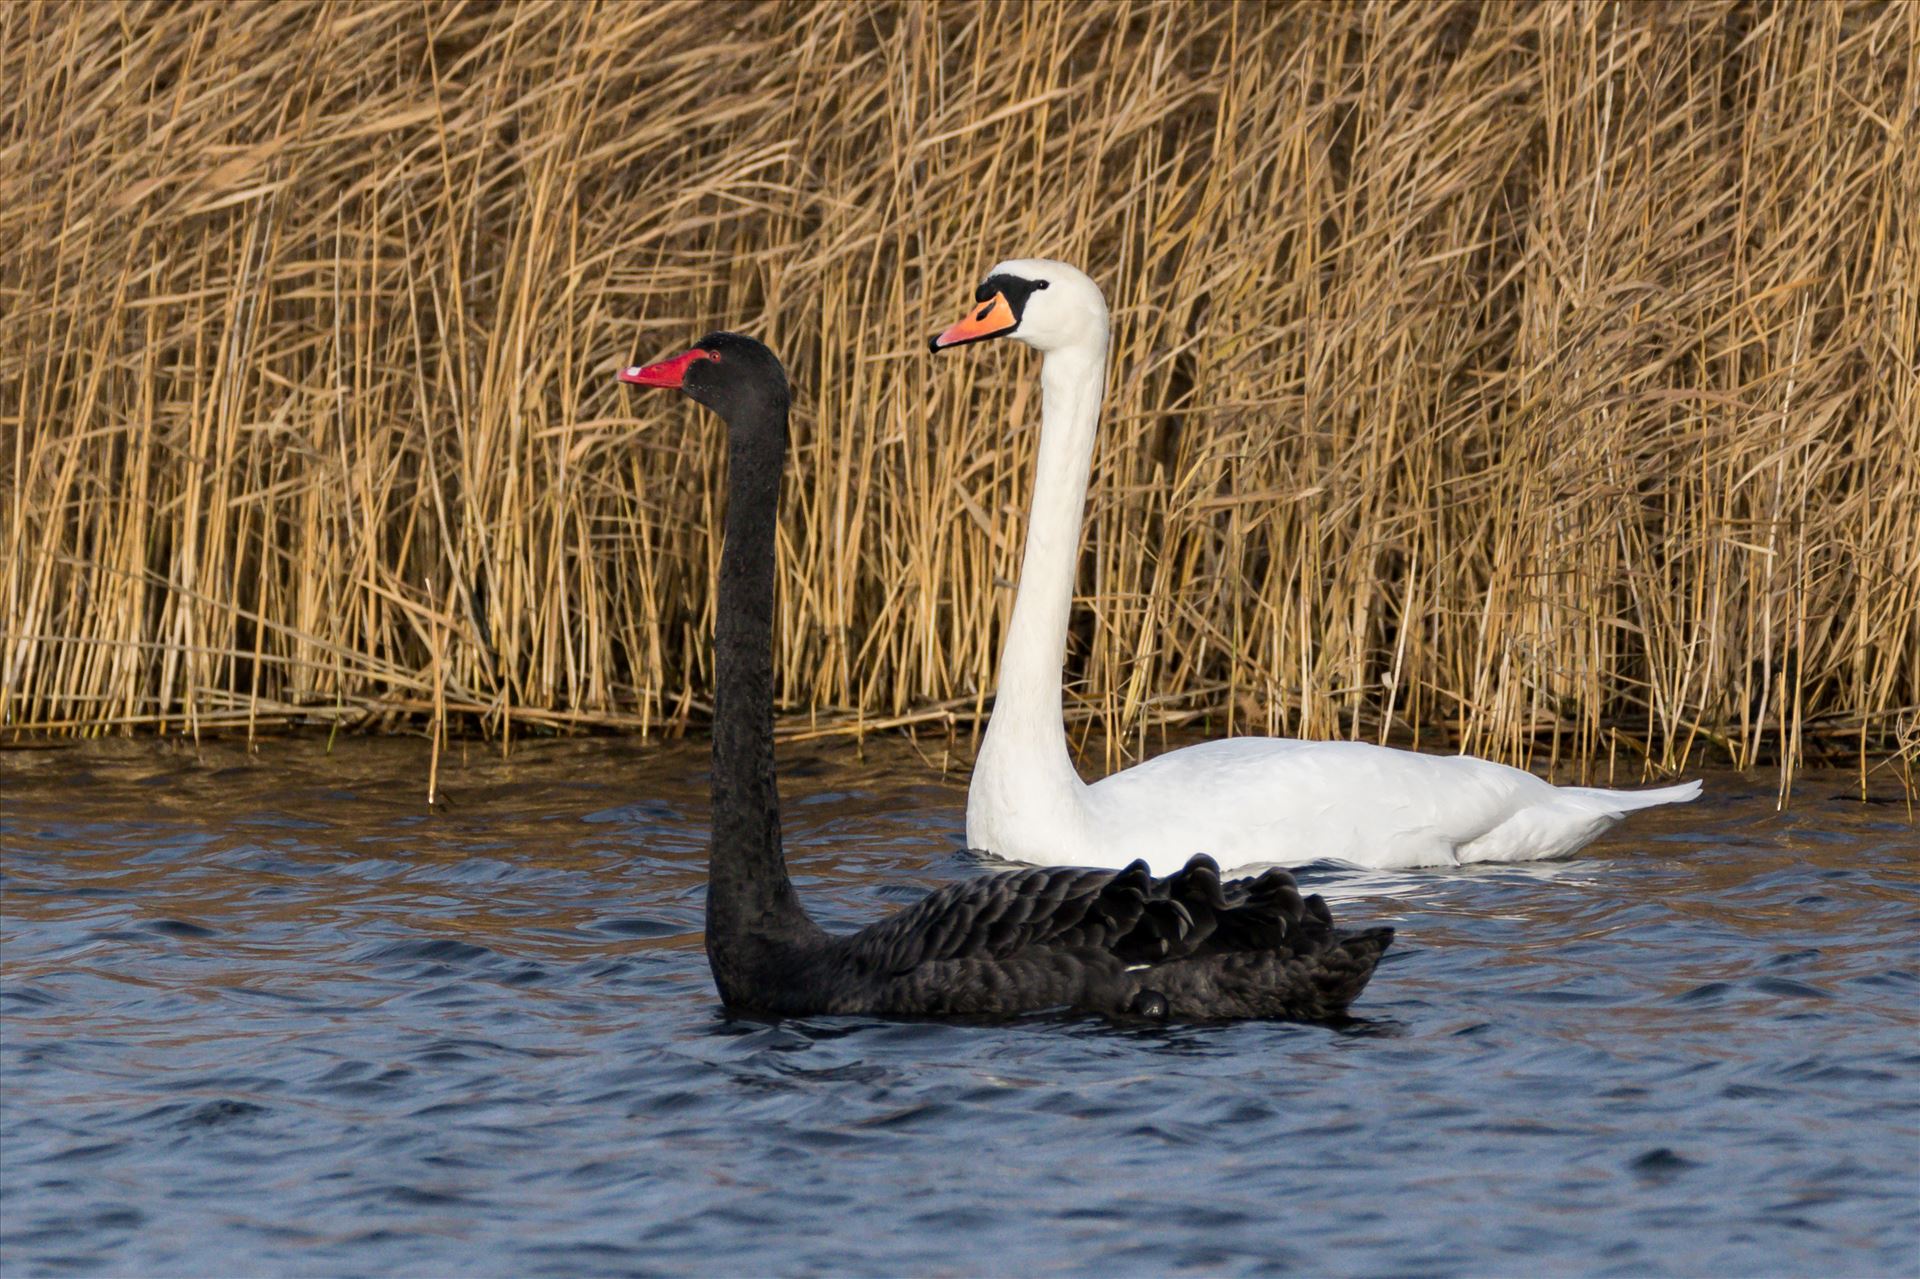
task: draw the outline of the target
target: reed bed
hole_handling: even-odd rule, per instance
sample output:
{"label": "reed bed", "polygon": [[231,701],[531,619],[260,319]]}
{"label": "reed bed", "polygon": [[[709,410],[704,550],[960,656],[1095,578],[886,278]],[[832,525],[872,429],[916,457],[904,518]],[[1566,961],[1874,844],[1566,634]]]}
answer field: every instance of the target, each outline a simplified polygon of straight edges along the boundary
{"label": "reed bed", "polygon": [[12,84],[0,171],[0,386],[4,636],[0,724],[16,732],[253,730],[288,723],[676,731],[705,709],[721,471],[718,430],[679,397],[618,387],[612,370],[731,326],[784,354],[797,386],[776,663],[790,732],[976,722],[988,700],[1017,568],[1038,423],[1037,357],[1009,344],[930,358],[923,345],[1003,256],[1063,256],[1103,282],[1117,327],[1069,668],[1069,712],[1119,756],[1154,749],[1168,725],[1419,742],[1621,780],[1697,760],[1911,769],[1920,741],[1920,6],[1893,4],[421,4],[17,4],[0,8],[0,79]]}

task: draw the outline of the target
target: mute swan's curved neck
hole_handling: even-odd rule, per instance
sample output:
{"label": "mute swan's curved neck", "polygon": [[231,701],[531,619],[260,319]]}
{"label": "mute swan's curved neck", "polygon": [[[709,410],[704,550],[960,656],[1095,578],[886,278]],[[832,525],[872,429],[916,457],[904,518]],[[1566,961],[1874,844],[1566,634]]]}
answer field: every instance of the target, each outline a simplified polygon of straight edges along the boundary
{"label": "mute swan's curved neck", "polygon": [[995,756],[1009,767],[1045,768],[1051,782],[1067,778],[1078,784],[1067,749],[1062,706],[1063,660],[1081,540],[1085,502],[1106,370],[1107,336],[1103,328],[1094,338],[1047,352],[1042,367],[1042,418],[1035,483],[1019,584],[1001,660],[995,705],[981,756]]}

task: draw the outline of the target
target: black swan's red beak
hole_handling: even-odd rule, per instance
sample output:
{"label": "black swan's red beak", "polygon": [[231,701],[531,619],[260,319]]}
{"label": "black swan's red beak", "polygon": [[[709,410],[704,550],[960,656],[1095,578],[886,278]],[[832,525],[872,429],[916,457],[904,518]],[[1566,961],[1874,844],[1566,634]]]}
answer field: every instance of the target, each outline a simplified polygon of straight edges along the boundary
{"label": "black swan's red beak", "polygon": [[645,366],[637,366],[621,369],[618,374],[619,381],[637,385],[674,388],[682,388],[688,368],[696,361],[715,358],[712,352],[696,347],[676,357]]}

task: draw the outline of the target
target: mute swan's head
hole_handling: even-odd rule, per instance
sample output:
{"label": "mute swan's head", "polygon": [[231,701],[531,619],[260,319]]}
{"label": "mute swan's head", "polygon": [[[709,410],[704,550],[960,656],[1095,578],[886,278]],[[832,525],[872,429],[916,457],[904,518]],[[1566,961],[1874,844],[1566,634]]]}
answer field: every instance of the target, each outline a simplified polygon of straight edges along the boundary
{"label": "mute swan's head", "polygon": [[1013,337],[1044,353],[1071,346],[1104,343],[1108,324],[1108,312],[1102,291],[1088,276],[1069,264],[1047,259],[1018,259],[1001,262],[990,271],[975,292],[975,305],[963,319],[929,341],[929,348],[936,352],[950,347],[1002,337]]}

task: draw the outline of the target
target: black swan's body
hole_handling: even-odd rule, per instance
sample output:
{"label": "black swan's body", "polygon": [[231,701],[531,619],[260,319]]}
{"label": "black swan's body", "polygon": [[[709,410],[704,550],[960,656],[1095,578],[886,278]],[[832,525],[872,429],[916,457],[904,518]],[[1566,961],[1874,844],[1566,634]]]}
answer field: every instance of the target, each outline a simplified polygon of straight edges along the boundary
{"label": "black swan's body", "polygon": [[771,660],[777,504],[786,447],[788,394],[785,371],[764,345],[739,335],[716,332],[676,359],[620,373],[628,383],[679,387],[728,423],[728,500],[717,599],[711,848],[705,943],[720,995],[729,1008],[775,1014],[1012,1015],[1054,1008],[1156,1017],[1325,1019],[1340,1016],[1365,985],[1393,935],[1388,927],[1338,934],[1320,897],[1301,897],[1291,876],[1280,870],[1223,884],[1212,860],[1197,856],[1178,874],[1154,880],[1141,862],[1122,870],[1050,868],[995,874],[954,884],[853,935],[829,935],[811,920],[796,897],[783,858],[773,757]]}

